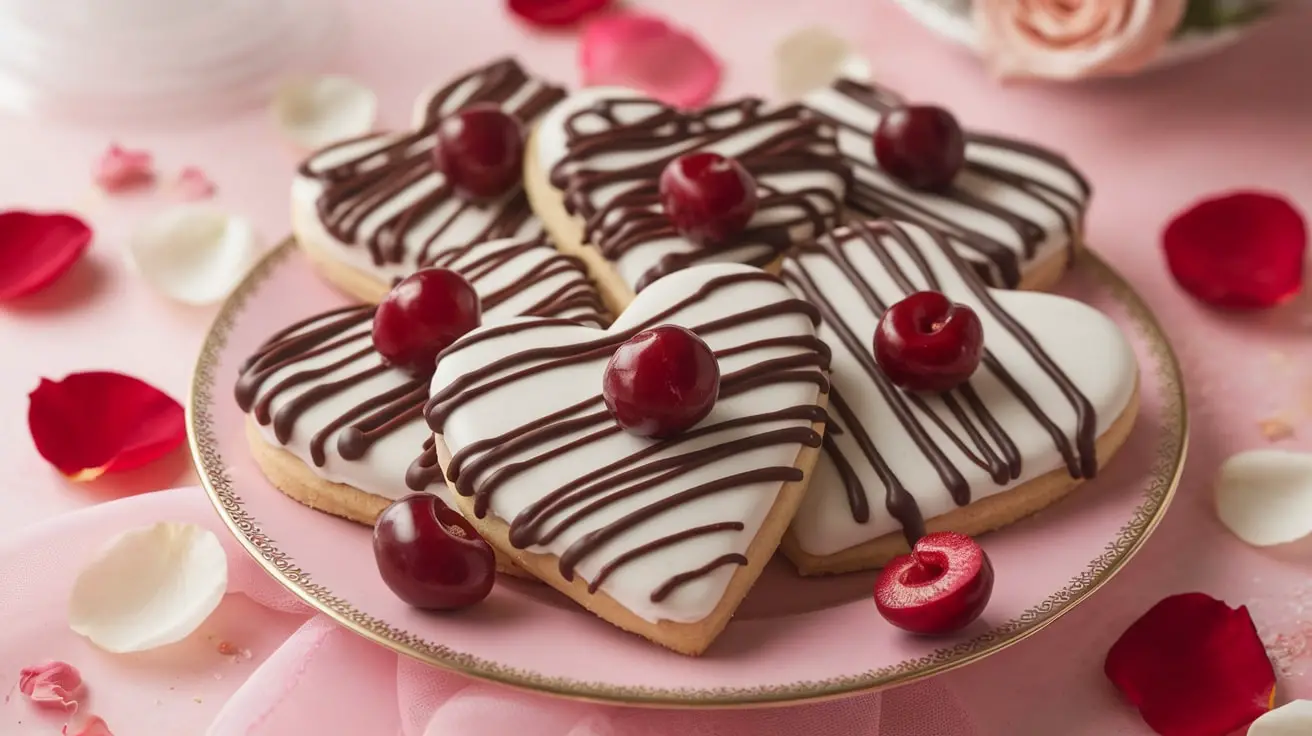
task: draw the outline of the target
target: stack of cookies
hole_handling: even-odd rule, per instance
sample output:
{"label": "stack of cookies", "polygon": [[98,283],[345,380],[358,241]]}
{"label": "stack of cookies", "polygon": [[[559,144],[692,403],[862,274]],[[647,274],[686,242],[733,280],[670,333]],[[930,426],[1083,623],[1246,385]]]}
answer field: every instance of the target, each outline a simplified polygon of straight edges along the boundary
{"label": "stack of cookies", "polygon": [[[716,638],[777,549],[805,576],[879,568],[929,531],[988,532],[1044,508],[1096,473],[1126,439],[1137,409],[1137,367],[1132,350],[1112,321],[1086,305],[1048,293],[1080,244],[1089,187],[1060,155],[994,135],[964,133],[964,158],[946,180],[927,187],[877,156],[871,141],[882,120],[907,108],[893,92],[845,78],[785,108],[746,98],[686,113],[625,89],[593,88],[570,93],[503,59],[461,76],[418,104],[413,130],[347,140],[313,154],[300,167],[292,188],[295,238],[325,279],[363,303],[310,318],[277,332],[245,364],[235,387],[256,459],[277,488],[316,509],[371,525],[396,498],[430,492],[457,512],[495,549],[500,572],[541,579],[605,620],[684,654],[700,654]],[[972,313],[981,340],[970,369],[951,384],[914,385],[875,344],[889,309],[925,292]],[[437,359],[401,360],[377,304],[430,268],[452,271],[476,294],[475,329],[452,333]],[[437,142],[462,123],[469,145],[491,147],[506,116],[526,132],[512,176],[467,164]],[[929,316],[923,331],[941,330],[947,318]]]}

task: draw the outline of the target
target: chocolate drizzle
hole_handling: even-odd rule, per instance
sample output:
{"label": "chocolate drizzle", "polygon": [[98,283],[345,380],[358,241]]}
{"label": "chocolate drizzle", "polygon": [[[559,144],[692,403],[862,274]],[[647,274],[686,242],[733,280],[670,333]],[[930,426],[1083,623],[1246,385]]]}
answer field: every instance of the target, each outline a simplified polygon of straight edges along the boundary
{"label": "chocolate drizzle", "polygon": [[308,158],[299,166],[298,175],[318,181],[324,186],[315,206],[324,228],[341,243],[366,247],[375,265],[419,265],[450,245],[503,238],[539,229],[523,191],[519,188],[491,202],[472,202],[459,197],[432,165],[435,132],[442,118],[474,104],[495,102],[528,124],[564,97],[564,90],[530,78],[514,60],[504,59],[466,74],[436,93],[427,103],[425,120],[414,130],[400,135],[377,133],[331,145]]}
{"label": "chocolate drizzle", "polygon": [[[673,438],[646,442],[630,453],[573,476],[561,486],[549,489],[509,520],[509,542],[519,549],[550,544],[572,528],[591,525],[559,554],[559,573],[570,581],[579,563],[628,531],[695,500],[756,484],[800,481],[804,474],[792,465],[754,468],[687,485],[655,499],[640,494],[706,467],[715,467],[731,457],[763,447],[782,445],[820,446],[822,437],[810,425],[826,421],[824,409],[809,404],[703,423]],[[481,518],[488,514],[493,495],[512,478],[544,462],[587,450],[591,445],[621,432],[602,403],[599,380],[597,393],[537,419],[456,449],[445,470],[457,493],[474,499],[474,513]],[[474,400],[569,366],[605,360],[620,343],[731,286],[778,279],[761,271],[747,270],[709,278],[698,290],[650,318],[621,331],[612,330],[586,342],[521,350],[466,372],[436,389],[425,411],[431,430],[442,435],[453,412]],[[765,358],[721,376],[720,401],[767,386],[799,382],[814,383],[822,393],[830,389],[826,372],[830,356],[827,348],[814,334],[757,339],[717,350],[718,359],[781,347],[792,348],[786,356]],[[687,327],[705,338],[799,313],[816,324],[821,313],[804,300],[787,298]],[[696,537],[744,530],[741,522],[727,521],[682,530],[612,555],[588,584],[593,592],[617,569],[647,555]],[[558,322],[545,320],[493,328],[461,339],[443,355],[449,356],[489,340],[512,338],[536,330],[554,328]],[[723,566],[746,564],[742,554],[727,554],[696,569],[679,572],[652,591],[651,600],[658,603],[676,589]],[[627,511],[602,523],[596,517],[619,504]],[[732,430],[743,435],[709,444],[703,439]]]}
{"label": "chocolate drizzle", "polygon": [[[563,191],[566,210],[585,219],[584,241],[595,246],[606,259],[615,263],[645,245],[673,238],[683,247],[672,249],[640,274],[633,286],[635,293],[667,274],[706,261],[732,260],[760,267],[773,262],[799,238],[816,237],[832,228],[841,205],[841,193],[819,186],[796,188],[782,186],[789,175],[829,173],[846,183],[851,171],[836,153],[833,131],[806,109],[796,105],[767,112],[762,101],[750,97],[689,114],[645,98],[605,98],[565,119],[567,153],[549,172],[552,185]],[[734,155],[758,181],[758,211],[752,222],[734,241],[711,248],[688,248],[660,207],[658,179],[668,161],[697,149],[713,149]],[[640,157],[643,162],[622,168],[609,168],[605,157],[619,153]],[[741,257],[726,258],[724,254],[742,250]],[[760,138],[750,145],[743,141],[747,137]]]}
{"label": "chocolate drizzle", "polygon": [[[851,255],[851,248],[865,247],[900,290],[895,300],[925,288],[942,291],[941,284],[920,246],[895,222],[879,221],[852,224],[815,243],[805,245],[785,266],[783,278],[793,289],[818,307],[825,326],[860,365],[873,390],[877,391],[958,506],[969,504],[972,496],[969,484],[928,430],[930,425],[972,463],[985,470],[996,484],[1005,485],[1021,477],[1022,459],[1016,444],[985,404],[972,382],[937,397],[962,430],[958,431],[927,403],[932,399],[896,388],[876,365],[867,337],[851,330],[848,313],[835,304],[806,262],[819,256],[834,264],[857,292],[865,306],[876,319],[888,306],[861,274]],[[1073,438],[1052,419],[991,351],[986,351],[980,369],[991,373],[1012,397],[1018,401],[1051,438],[1072,478],[1092,478],[1097,470],[1096,448],[1097,422],[1094,407],[1026,329],[993,299],[984,285],[941,233],[925,230],[935,247],[941,251],[969,288],[979,304],[1023,348],[1068,401],[1077,419]],[[845,399],[843,390],[835,385],[829,400],[835,419],[829,426],[824,448],[834,462],[855,521],[866,524],[870,517],[866,489],[834,438],[848,433],[884,486],[884,507],[901,525],[910,544],[925,532],[925,521],[914,498],[871,439],[870,432]],[[895,249],[914,265],[917,283],[893,254]]]}
{"label": "chocolate drizzle", "polygon": [[[869,143],[872,132],[863,118],[851,118],[836,104],[833,109],[823,109],[825,96],[840,94],[847,104],[869,109],[881,116],[904,103],[894,92],[860,82],[840,78],[830,89],[809,97],[804,103],[839,129],[839,146],[856,172],[846,200],[850,207],[868,216],[894,218],[945,231],[954,245],[963,248],[978,273],[991,285],[1013,288],[1021,283],[1023,262],[1033,258],[1048,235],[1044,226],[987,192],[1019,189],[1033,199],[1033,206],[1049,209],[1062,223],[1071,249],[1080,239],[1081,217],[1091,192],[1088,182],[1062,156],[1034,145],[987,134],[967,133],[967,163],[952,189],[939,195],[911,190],[879,170]],[[1003,150],[1032,159],[1067,174],[1078,191],[1071,191],[1018,169],[1001,168],[993,156],[980,155],[984,149]],[[1014,232],[1020,251],[990,233],[991,228],[972,224],[976,219],[985,224],[997,223]]]}
{"label": "chocolate drizzle", "polygon": [[[337,454],[346,461],[361,460],[378,440],[409,427],[422,428],[422,411],[428,396],[428,381],[386,366],[372,345],[372,322],[375,306],[358,306],[334,310],[297,323],[272,336],[243,366],[234,391],[238,405],[262,425],[272,424],[277,441],[288,444],[306,412],[363,382],[389,375],[389,385],[366,400],[349,407],[314,432],[309,444],[312,463],[318,468],[326,464],[326,444],[335,434]],[[604,326],[609,323],[598,294],[587,277],[584,265],[576,258],[560,254],[541,235],[529,239],[479,243],[439,253],[430,264],[462,272],[480,293],[485,315],[566,317],[574,323]],[[405,474],[406,486],[420,491],[443,479],[431,436]],[[303,389],[274,409],[274,403],[299,388]],[[520,259],[541,256],[529,267],[520,266]]]}

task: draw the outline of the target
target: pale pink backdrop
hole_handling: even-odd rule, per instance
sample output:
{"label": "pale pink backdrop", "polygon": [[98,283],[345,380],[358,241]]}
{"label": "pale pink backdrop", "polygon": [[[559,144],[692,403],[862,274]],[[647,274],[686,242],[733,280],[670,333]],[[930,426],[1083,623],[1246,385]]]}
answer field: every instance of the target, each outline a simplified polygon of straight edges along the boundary
{"label": "pale pink backdrop", "polygon": [[[1065,150],[1088,172],[1097,192],[1088,227],[1089,241],[1125,273],[1164,322],[1184,361],[1194,425],[1187,473],[1167,520],[1133,563],[1093,599],[1031,640],[980,663],[883,700],[885,734],[902,734],[915,719],[909,698],[953,712],[943,723],[973,723],[916,732],[951,734],[1134,734],[1147,732],[1101,676],[1101,656],[1129,621],[1165,594],[1198,589],[1250,607],[1282,670],[1280,699],[1312,696],[1312,622],[1312,543],[1258,552],[1229,537],[1212,515],[1209,482],[1220,460],[1238,450],[1269,446],[1257,423],[1282,414],[1297,434],[1275,446],[1312,449],[1312,301],[1305,299],[1268,315],[1221,315],[1182,297],[1161,264],[1156,237],[1167,216],[1201,195],[1236,187],[1274,188],[1312,211],[1312,44],[1312,11],[1297,12],[1216,58],[1130,80],[1065,86],[998,87],[973,60],[935,40],[886,0],[756,0],[752,2],[669,0],[643,3],[698,30],[728,63],[724,93],[770,93],[771,49],[780,36],[804,25],[826,25],[855,34],[880,79],[916,99],[946,103],[969,125],[1020,134]],[[109,200],[93,194],[87,169],[110,140],[153,150],[165,178],[187,164],[203,167],[219,185],[218,204],[252,216],[271,243],[287,231],[288,180],[297,156],[278,140],[264,110],[187,128],[96,129],[0,120],[0,205],[79,210],[99,233],[90,256],[49,292],[0,314],[0,550],[26,541],[24,529],[62,514],[126,494],[194,483],[185,452],[137,473],[77,486],[65,482],[36,455],[26,433],[26,395],[40,379],[88,369],[115,369],[141,376],[184,400],[196,351],[214,310],[179,307],[152,294],[121,257],[130,224],[168,201],[167,192]],[[360,0],[349,5],[351,35],[332,67],[379,90],[384,125],[403,125],[416,92],[494,53],[512,51],[545,73],[573,82],[573,37],[532,35],[506,18],[498,2]],[[247,675],[267,658],[310,656],[326,641],[351,636],[312,623],[294,641],[299,651],[277,645],[306,619],[303,612],[271,613],[241,596],[231,596],[208,627],[252,650],[249,663],[213,657],[164,667],[145,655],[116,661],[81,644],[73,651],[44,653],[0,647],[0,690],[32,657],[75,656],[101,694],[92,704],[113,726],[115,717],[169,725],[168,733],[204,733]],[[303,671],[304,682],[339,695],[311,701],[335,714],[344,734],[420,733],[397,708],[398,688],[412,681],[391,655],[353,639],[323,650],[336,659]],[[83,544],[66,552],[0,560],[0,585],[35,565],[61,570],[75,564]],[[0,706],[0,735],[58,732],[18,701]],[[5,586],[0,608],[26,625],[63,621],[57,600],[39,611],[14,605],[17,589]],[[251,728],[216,724],[209,733],[293,733],[298,713],[284,710]],[[878,704],[870,700],[813,713],[815,724],[877,716]],[[277,698],[286,681],[242,687],[240,698]],[[496,688],[476,688],[460,708],[499,703]],[[202,506],[173,499],[181,515],[213,522]],[[572,733],[629,733],[622,720]],[[403,701],[423,704],[444,694],[403,692]],[[340,683],[350,675],[355,697],[340,695]]]}

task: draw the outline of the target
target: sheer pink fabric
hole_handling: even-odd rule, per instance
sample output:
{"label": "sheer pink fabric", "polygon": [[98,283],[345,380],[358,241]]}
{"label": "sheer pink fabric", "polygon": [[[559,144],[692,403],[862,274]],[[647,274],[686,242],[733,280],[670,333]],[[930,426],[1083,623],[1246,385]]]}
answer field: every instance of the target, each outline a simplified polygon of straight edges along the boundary
{"label": "sheer pink fabric", "polygon": [[[117,735],[154,734],[369,736],[745,736],[842,734],[846,736],[951,736],[977,733],[948,688],[933,681],[889,693],[795,708],[709,713],[604,707],[537,696],[479,682],[416,663],[358,637],[313,612],[265,574],[228,535],[200,488],[186,488],[134,497],[94,506],[53,520],[0,543],[0,663],[14,679],[23,666],[58,658],[81,669],[89,690],[81,711],[102,716]],[[142,654],[112,655],[100,651],[67,628],[64,611],[67,595],[81,562],[117,532],[162,520],[197,523],[212,529],[224,542],[230,562],[230,595],[202,629],[181,644]],[[66,715],[36,708],[16,695],[0,708],[0,734],[56,734]],[[223,641],[251,656],[220,653]]]}

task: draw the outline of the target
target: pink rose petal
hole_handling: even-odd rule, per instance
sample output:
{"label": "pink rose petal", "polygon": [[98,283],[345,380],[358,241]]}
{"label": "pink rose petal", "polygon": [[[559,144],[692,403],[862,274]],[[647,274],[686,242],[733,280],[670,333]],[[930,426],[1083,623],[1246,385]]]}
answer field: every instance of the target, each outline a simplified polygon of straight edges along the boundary
{"label": "pink rose petal", "polygon": [[77,701],[74,697],[82,686],[82,679],[78,669],[64,662],[54,661],[21,669],[18,690],[33,702],[39,705],[70,708],[75,712],[77,708]]}
{"label": "pink rose petal", "polygon": [[188,166],[181,171],[174,185],[174,189],[178,197],[184,201],[194,201],[206,199],[214,195],[217,187],[202,170],[193,166]]}
{"label": "pink rose petal", "polygon": [[642,13],[621,11],[603,16],[589,22],[582,31],[579,60],[584,86],[621,86],[635,89],[668,104],[685,108],[701,107],[713,96],[720,82],[722,70],[721,63],[697,37],[654,16]]}
{"label": "pink rose petal", "polygon": [[92,174],[96,184],[106,192],[117,193],[149,184],[155,180],[152,156],[149,152],[125,149],[117,144],[112,144],[95,164]]}
{"label": "pink rose petal", "polygon": [[65,725],[61,731],[62,736],[113,736],[106,723],[100,716],[91,716],[86,720],[82,724],[71,732],[68,724]]}

